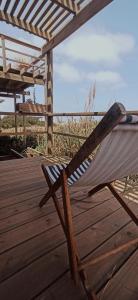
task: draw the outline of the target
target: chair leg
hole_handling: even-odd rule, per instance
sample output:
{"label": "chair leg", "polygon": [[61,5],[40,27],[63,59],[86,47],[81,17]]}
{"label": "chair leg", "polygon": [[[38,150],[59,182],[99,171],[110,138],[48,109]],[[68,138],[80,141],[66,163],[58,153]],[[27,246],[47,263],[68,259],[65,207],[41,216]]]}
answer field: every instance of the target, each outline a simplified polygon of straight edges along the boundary
{"label": "chair leg", "polygon": [[72,278],[77,285],[78,282],[78,265],[77,260],[76,245],[74,237],[73,225],[72,218],[71,205],[70,201],[70,197],[67,184],[67,177],[64,169],[62,172],[62,180],[63,186],[62,184],[63,202],[64,214],[65,224],[67,235],[67,243],[68,249],[69,261],[71,272],[71,273]]}
{"label": "chair leg", "polygon": [[[52,193],[52,198],[57,212],[62,226],[63,230],[66,236],[66,230],[64,221],[64,217],[62,213],[58,199],[55,193],[53,195]],[[44,173],[45,178],[49,188],[49,192],[52,188],[52,183],[50,179],[47,171],[42,164],[42,169]],[[42,198],[42,199],[39,205],[41,208],[41,202],[43,202],[43,198],[45,201],[45,197],[47,194]]]}
{"label": "chair leg", "polygon": [[95,187],[91,190],[88,192],[88,195],[89,197],[96,193],[102,189],[107,185],[105,184],[101,184]]}
{"label": "chair leg", "polygon": [[66,170],[62,171],[62,181],[63,185],[62,187],[63,197],[63,201],[64,213],[66,230],[67,244],[68,248],[69,260],[71,272],[72,279],[73,279],[75,284],[77,284],[80,276],[82,284],[87,295],[88,300],[98,300],[98,299],[95,293],[91,289],[89,286],[86,274],[84,270],[80,270],[79,272],[79,266],[81,262],[79,257],[78,252],[76,241],[74,235],[73,225],[72,218],[71,205],[69,192],[67,184],[67,177],[65,171]]}
{"label": "chair leg", "polygon": [[137,226],[138,226],[138,218],[136,216],[128,206],[120,195],[115,189],[112,184],[107,184],[107,186],[116,199],[118,200],[121,205],[125,210]]}
{"label": "chair leg", "polygon": [[[73,279],[75,284],[79,283],[78,282],[79,276],[87,296],[87,300],[98,300],[98,299],[95,293],[91,289],[89,286],[85,270],[81,270],[79,271],[78,272],[80,263],[76,241],[74,237],[73,230],[72,216],[71,211],[70,197],[67,185],[67,178],[64,170],[62,177],[63,188],[62,193],[63,191],[63,199],[64,217],[61,209],[59,204],[58,199],[55,193],[52,196],[59,218],[64,232],[67,239],[68,250],[69,256],[69,260],[72,278]],[[48,174],[45,168],[42,168],[50,191],[52,187],[52,184]]]}

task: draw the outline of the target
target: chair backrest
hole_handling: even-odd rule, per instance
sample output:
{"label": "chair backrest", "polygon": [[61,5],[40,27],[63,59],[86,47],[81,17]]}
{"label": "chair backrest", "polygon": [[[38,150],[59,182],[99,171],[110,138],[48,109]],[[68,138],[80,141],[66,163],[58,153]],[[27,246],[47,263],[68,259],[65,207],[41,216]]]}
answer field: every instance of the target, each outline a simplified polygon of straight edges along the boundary
{"label": "chair backrest", "polygon": [[76,184],[81,186],[84,185],[89,185],[93,186],[114,181],[114,180],[123,178],[124,177],[130,175],[138,174],[138,124],[122,124],[115,127],[109,135],[104,139],[99,148],[93,160],[83,176],[80,178]]}
{"label": "chair backrest", "polygon": [[[112,105],[112,106],[102,119],[97,126],[86,140],[74,157],[65,169],[67,178],[69,178],[74,172],[82,163],[96,148],[104,139],[122,119],[126,114],[126,112],[124,106],[120,103],[116,103]],[[62,176],[60,176],[57,180],[53,185],[50,190],[48,196],[52,193],[56,192],[61,185],[62,180]]]}

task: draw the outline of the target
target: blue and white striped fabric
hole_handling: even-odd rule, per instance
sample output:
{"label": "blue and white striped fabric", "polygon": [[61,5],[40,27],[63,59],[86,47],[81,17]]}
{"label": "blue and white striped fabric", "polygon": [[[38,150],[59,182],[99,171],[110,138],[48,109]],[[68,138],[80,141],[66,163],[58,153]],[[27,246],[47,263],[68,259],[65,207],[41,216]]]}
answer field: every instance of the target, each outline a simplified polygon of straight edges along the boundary
{"label": "blue and white striped fabric", "polygon": [[[71,185],[77,181],[85,172],[89,166],[91,162],[91,159],[89,158],[85,160],[68,179],[68,184]],[[53,183],[57,180],[62,170],[66,168],[67,166],[66,164],[62,163],[63,164],[59,164],[53,165],[45,166],[45,168],[47,171],[49,176]]]}
{"label": "blue and white striped fabric", "polygon": [[[85,160],[74,172],[68,179],[68,183],[70,186],[74,184],[74,186],[86,186],[88,185],[95,186],[102,183],[111,182],[115,180],[131,174],[138,174],[138,157],[137,153],[138,145],[138,125],[138,116],[134,115],[126,115],[122,120],[120,124],[115,127],[112,131],[103,141],[93,160],[89,159]],[[53,183],[57,180],[62,170],[66,168],[66,164],[62,163],[45,167]],[[132,154],[135,150],[136,155]],[[133,163],[133,168],[131,167]]]}
{"label": "blue and white striped fabric", "polygon": [[138,124],[138,116],[136,115],[127,115],[125,116],[124,116],[120,123],[121,124]]}

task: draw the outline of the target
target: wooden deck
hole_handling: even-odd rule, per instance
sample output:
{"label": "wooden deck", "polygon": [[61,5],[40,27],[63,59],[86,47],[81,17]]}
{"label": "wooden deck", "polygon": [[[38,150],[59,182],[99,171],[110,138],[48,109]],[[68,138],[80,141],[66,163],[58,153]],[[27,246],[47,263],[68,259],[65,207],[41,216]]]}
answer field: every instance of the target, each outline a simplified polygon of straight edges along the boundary
{"label": "wooden deck", "polygon": [[[65,238],[52,202],[48,202],[47,206],[40,210],[38,203],[46,191],[47,187],[40,166],[42,162],[38,159],[22,159],[0,162],[0,255],[0,300],[7,300],[11,299],[18,300],[29,300],[33,299],[42,300],[57,300],[61,299],[72,300],[82,300],[87,298],[82,288],[76,288],[71,280],[68,265],[68,259]],[[72,208],[74,219],[75,230],[81,258],[93,257],[107,250],[133,238],[138,237],[138,231],[136,227],[107,189],[88,199],[86,193],[76,190],[72,192]],[[128,250],[113,257],[102,263],[88,269],[88,277],[92,287],[96,290],[101,300],[138,300],[138,253],[135,247]],[[138,215],[138,205],[132,201],[126,200]]]}
{"label": "wooden deck", "polygon": [[33,74],[28,72],[21,76],[20,73],[20,71],[16,69],[11,69],[6,75],[3,71],[3,68],[4,67],[0,66],[0,91],[3,92],[15,93],[19,93],[29,87],[34,86],[34,84],[44,85],[44,83],[43,76],[39,75],[35,78],[33,78]]}

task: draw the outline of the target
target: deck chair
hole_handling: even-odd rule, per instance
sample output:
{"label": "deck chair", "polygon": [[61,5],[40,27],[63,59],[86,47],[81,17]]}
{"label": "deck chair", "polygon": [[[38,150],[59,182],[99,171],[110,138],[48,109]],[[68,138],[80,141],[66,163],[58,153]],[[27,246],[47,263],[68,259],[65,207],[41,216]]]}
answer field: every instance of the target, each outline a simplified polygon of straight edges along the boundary
{"label": "deck chair", "polygon": [[[67,240],[68,251],[71,276],[75,283],[78,284],[80,278],[89,299],[97,299],[95,292],[90,289],[87,280],[86,271],[87,267],[103,260],[124,250],[133,245],[138,245],[138,238],[132,240],[92,260],[81,262],[79,256],[76,242],[74,234],[71,208],[70,193],[70,186],[83,188],[87,189],[90,185],[92,188],[88,193],[89,197],[105,187],[108,187],[111,192],[119,202],[137,226],[138,224],[138,220],[133,211],[128,206],[125,201],[115,189],[112,183],[117,179],[119,179],[131,174],[138,174],[138,120],[131,116],[126,116],[126,112],[124,106],[119,103],[115,103],[109,110],[93,131],[67,166],[65,164],[49,166],[42,165],[42,169],[44,173],[49,189],[45,196],[44,196],[38,205],[41,207],[52,197],[62,226]],[[56,193],[59,188],[62,188],[63,202],[63,211],[61,208]],[[89,159],[89,157],[92,153],[100,144],[100,146],[93,160]]]}

